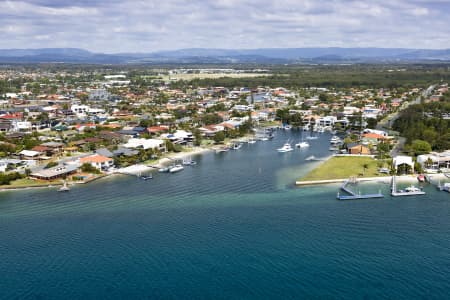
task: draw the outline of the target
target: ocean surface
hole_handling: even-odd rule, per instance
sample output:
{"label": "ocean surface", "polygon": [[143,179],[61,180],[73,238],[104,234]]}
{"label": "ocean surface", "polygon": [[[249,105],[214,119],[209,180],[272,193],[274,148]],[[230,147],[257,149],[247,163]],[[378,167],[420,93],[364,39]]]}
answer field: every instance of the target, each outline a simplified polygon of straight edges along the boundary
{"label": "ocean surface", "polygon": [[[0,299],[316,299],[450,299],[450,195],[425,185],[427,195],[423,196],[344,201],[335,200],[339,185],[332,185],[298,188],[294,186],[295,180],[319,163],[304,160],[307,156],[327,157],[330,135],[322,134],[319,140],[310,141],[311,148],[277,154],[276,149],[289,139],[294,143],[301,141],[300,132],[277,130],[275,140],[245,145],[239,150],[219,154],[211,153],[193,157],[199,163],[176,174],[154,174],[154,179],[145,181],[129,176],[107,178],[90,184],[73,187],[69,193],[59,193],[53,189],[0,192]],[[357,190],[372,192],[381,191],[388,195],[389,185],[378,182],[358,185]]]}

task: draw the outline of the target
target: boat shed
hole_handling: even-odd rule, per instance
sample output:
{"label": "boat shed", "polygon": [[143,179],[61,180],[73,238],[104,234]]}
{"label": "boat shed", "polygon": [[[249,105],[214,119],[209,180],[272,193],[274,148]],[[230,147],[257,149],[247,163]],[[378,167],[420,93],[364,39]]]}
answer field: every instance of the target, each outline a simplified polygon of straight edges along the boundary
{"label": "boat shed", "polygon": [[413,172],[414,172],[414,162],[412,157],[406,156],[397,156],[393,158],[393,164],[396,171],[400,165],[405,164],[410,166]]}

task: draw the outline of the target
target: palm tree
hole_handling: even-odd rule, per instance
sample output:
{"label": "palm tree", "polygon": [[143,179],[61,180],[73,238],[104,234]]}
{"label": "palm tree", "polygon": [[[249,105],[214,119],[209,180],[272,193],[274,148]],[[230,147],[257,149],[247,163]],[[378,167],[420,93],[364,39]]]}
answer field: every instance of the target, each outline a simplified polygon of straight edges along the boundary
{"label": "palm tree", "polygon": [[364,163],[363,166],[363,177],[365,174],[365,170],[368,169],[369,165],[368,163]]}
{"label": "palm tree", "polygon": [[431,168],[433,164],[433,160],[429,157],[428,158],[425,163],[426,163],[427,168]]}

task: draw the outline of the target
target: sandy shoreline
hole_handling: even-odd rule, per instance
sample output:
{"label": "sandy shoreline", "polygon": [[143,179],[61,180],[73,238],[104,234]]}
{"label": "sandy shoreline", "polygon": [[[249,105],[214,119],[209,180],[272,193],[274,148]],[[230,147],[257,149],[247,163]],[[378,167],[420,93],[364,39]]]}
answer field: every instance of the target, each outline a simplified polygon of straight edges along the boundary
{"label": "sandy shoreline", "polygon": [[[339,179],[320,180],[304,181],[296,181],[296,186],[307,186],[323,184],[341,183],[347,180],[349,178],[343,178]],[[392,176],[388,176],[370,177],[366,177],[356,178],[358,182],[364,182],[373,181],[385,183],[391,183]],[[409,183],[413,182],[417,182],[417,175],[402,175],[400,176],[396,176],[396,182],[405,182]],[[443,174],[431,174],[427,176],[429,176],[433,184],[437,184],[440,181],[444,182],[446,180],[450,181],[450,178],[448,178]]]}
{"label": "sandy shoreline", "polygon": [[122,168],[112,170],[109,174],[112,175],[129,174],[133,174],[138,175],[136,174],[143,173],[153,171],[166,166],[173,163],[177,161],[181,161],[184,159],[191,157],[195,155],[200,155],[205,153],[211,151],[211,149],[199,147],[189,149],[191,150],[186,152],[172,153],[168,154],[161,158],[151,163],[141,163]]}
{"label": "sandy shoreline", "polygon": [[[93,178],[94,179],[84,182],[68,182],[68,185],[88,184],[93,181],[104,178],[109,177],[126,174],[132,174],[136,175],[140,173],[144,173],[156,170],[169,164],[177,160],[182,160],[191,157],[195,155],[200,155],[212,151],[212,150],[208,148],[198,147],[194,147],[185,152],[173,153],[168,153],[165,157],[161,158],[150,164],[142,163],[137,164],[126,167],[113,170],[101,176]],[[63,181],[59,182],[50,182],[47,184],[33,184],[21,186],[5,186],[0,188],[0,192],[9,191],[14,191],[36,189],[54,189],[59,187],[63,185]]]}

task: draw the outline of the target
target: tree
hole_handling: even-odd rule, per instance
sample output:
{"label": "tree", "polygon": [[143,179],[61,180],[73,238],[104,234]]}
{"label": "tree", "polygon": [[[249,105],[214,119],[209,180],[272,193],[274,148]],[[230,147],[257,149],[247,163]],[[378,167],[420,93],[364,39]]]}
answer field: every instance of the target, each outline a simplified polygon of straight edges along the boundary
{"label": "tree", "polygon": [[48,169],[53,167],[58,166],[58,162],[52,161],[53,162],[49,162],[44,168],[44,169]]}
{"label": "tree", "polygon": [[224,141],[225,137],[225,135],[223,131],[220,131],[215,134],[213,140],[214,138],[215,143],[220,143]]}
{"label": "tree", "polygon": [[368,169],[369,165],[368,163],[364,163],[363,166],[363,177],[365,174],[366,169]]}
{"label": "tree", "polygon": [[319,94],[319,101],[324,102],[328,102],[329,98],[327,94],[326,93],[323,93]]}
{"label": "tree", "polygon": [[413,151],[415,155],[427,154],[428,153],[432,151],[431,145],[427,142],[422,140],[414,140],[411,145]]}
{"label": "tree", "polygon": [[194,135],[194,145],[196,146],[200,146],[203,138],[200,131],[201,130],[195,129],[193,133]]}
{"label": "tree", "polygon": [[375,128],[377,124],[377,120],[374,118],[370,118],[366,119],[367,124],[367,128],[374,129],[375,129]]}
{"label": "tree", "polygon": [[296,113],[290,116],[290,125],[292,125],[294,127],[301,127],[302,125],[302,120],[303,122],[302,115],[300,113]]}
{"label": "tree", "polygon": [[433,164],[433,161],[429,156],[425,163],[427,167],[427,168],[431,168]]}
{"label": "tree", "polygon": [[99,170],[93,166],[89,163],[85,163],[81,166],[81,170],[84,172],[88,173],[99,174],[100,172],[100,170]]}

